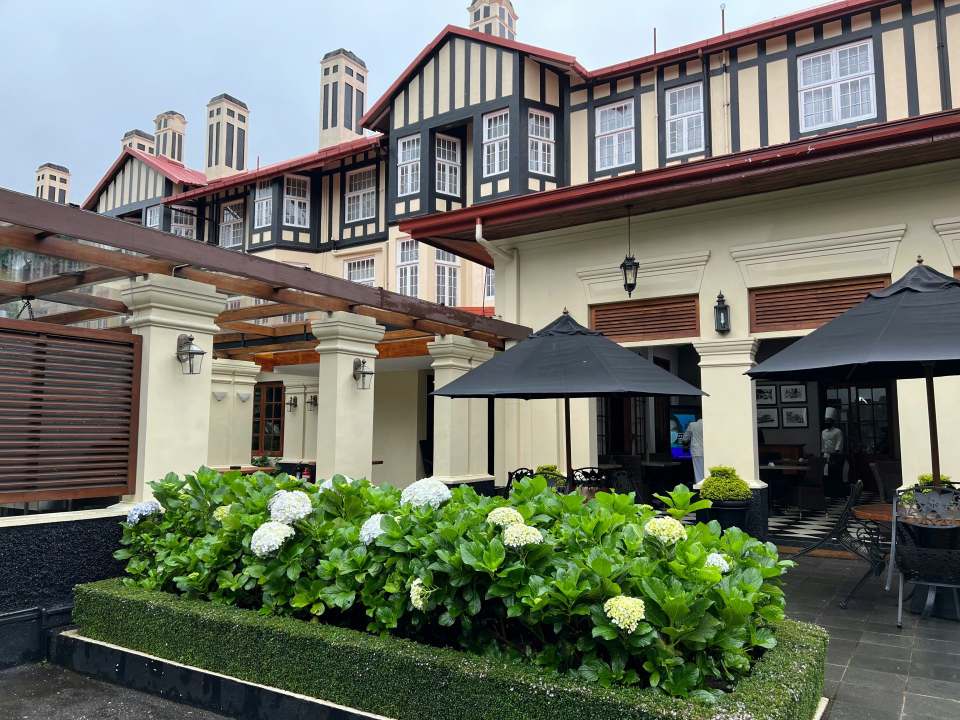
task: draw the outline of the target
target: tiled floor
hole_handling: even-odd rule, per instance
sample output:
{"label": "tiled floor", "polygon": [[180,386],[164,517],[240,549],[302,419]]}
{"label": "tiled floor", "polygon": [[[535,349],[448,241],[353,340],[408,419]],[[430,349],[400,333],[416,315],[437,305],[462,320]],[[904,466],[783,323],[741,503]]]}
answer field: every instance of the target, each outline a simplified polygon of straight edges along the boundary
{"label": "tiled floor", "polygon": [[824,693],[831,701],[827,717],[833,720],[960,720],[960,622],[934,618],[921,620],[905,609],[903,630],[896,628],[897,595],[894,588],[888,594],[882,587],[883,578],[871,578],[850,602],[845,611],[838,604],[867,567],[862,562],[805,556],[789,574],[787,580],[788,616],[825,626],[831,635]]}
{"label": "tiled floor", "polygon": [[[820,538],[833,527],[847,499],[843,498],[832,498],[827,500],[827,511],[805,511],[801,513],[798,507],[772,508],[768,519],[769,539],[778,544],[793,546],[804,546]],[[865,490],[857,504],[866,504],[879,502],[876,494]]]}

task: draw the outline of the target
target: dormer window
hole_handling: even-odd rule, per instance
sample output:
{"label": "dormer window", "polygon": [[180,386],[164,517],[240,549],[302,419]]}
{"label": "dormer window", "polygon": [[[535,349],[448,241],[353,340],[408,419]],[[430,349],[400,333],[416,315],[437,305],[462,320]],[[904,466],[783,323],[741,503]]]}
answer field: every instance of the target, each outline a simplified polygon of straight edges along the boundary
{"label": "dormer window", "polygon": [[671,157],[703,151],[705,146],[704,137],[704,126],[702,84],[699,82],[667,90],[665,95],[666,117],[667,157]]}
{"label": "dormer window", "polygon": [[608,105],[598,108],[596,112],[596,170],[605,170],[634,163],[634,122],[633,99],[625,101]]}
{"label": "dormer window", "polygon": [[869,119],[876,118],[875,87],[872,41],[869,40],[799,57],[797,64],[799,91],[800,129],[804,132]]}

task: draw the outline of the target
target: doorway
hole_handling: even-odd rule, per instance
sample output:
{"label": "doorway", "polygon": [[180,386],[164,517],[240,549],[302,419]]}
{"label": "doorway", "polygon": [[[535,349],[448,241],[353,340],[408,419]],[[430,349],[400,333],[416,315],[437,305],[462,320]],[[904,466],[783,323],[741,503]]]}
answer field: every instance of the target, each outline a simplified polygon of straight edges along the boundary
{"label": "doorway", "polygon": [[256,384],[254,389],[253,410],[252,443],[251,451],[253,456],[283,456],[284,394],[284,387],[282,382],[262,382]]}

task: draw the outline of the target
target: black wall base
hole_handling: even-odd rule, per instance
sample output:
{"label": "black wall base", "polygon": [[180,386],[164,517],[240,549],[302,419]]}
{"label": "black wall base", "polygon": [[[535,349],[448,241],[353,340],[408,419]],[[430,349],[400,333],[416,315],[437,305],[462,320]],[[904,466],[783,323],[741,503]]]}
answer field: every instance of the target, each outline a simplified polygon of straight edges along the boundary
{"label": "black wall base", "polygon": [[71,633],[51,635],[49,642],[49,660],[67,669],[105,681],[242,720],[370,720],[379,716],[219,675],[89,640]]}
{"label": "black wall base", "polygon": [[765,542],[768,536],[768,520],[769,516],[768,501],[768,494],[769,490],[766,488],[752,488],[752,498],[747,513],[747,517],[745,530],[754,537]]}

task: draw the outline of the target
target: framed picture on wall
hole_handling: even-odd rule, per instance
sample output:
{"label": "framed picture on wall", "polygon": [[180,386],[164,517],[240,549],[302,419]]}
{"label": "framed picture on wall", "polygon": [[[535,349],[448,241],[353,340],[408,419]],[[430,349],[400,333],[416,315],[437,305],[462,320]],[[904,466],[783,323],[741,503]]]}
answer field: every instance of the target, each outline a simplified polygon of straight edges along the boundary
{"label": "framed picture on wall", "polygon": [[777,386],[772,384],[768,385],[757,384],[756,387],[756,404],[760,406],[777,405]]}
{"label": "framed picture on wall", "polygon": [[758,428],[779,428],[780,425],[778,412],[776,407],[766,408],[761,407],[757,409],[757,424]]}
{"label": "framed picture on wall", "polygon": [[808,428],[808,411],[807,407],[784,407],[781,409],[782,415],[782,428]]}
{"label": "framed picture on wall", "polygon": [[780,402],[785,404],[792,403],[807,403],[806,388],[806,383],[793,383],[791,384],[783,384],[779,386],[780,398]]}

